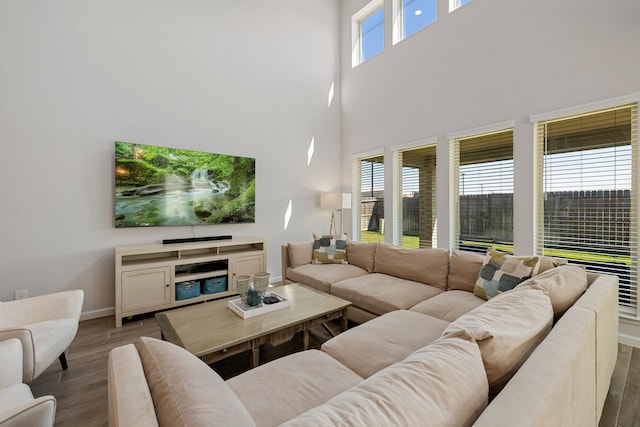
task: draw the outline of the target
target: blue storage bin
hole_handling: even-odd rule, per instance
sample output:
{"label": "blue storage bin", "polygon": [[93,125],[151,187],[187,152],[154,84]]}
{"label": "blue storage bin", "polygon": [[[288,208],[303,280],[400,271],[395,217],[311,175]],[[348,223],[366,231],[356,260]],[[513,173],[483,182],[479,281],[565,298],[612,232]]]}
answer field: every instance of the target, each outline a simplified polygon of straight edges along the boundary
{"label": "blue storage bin", "polygon": [[183,300],[200,296],[200,281],[189,281],[185,282],[176,283],[176,300]]}
{"label": "blue storage bin", "polygon": [[201,280],[201,288],[203,294],[210,294],[227,291],[227,276],[220,276],[218,277],[209,278]]}

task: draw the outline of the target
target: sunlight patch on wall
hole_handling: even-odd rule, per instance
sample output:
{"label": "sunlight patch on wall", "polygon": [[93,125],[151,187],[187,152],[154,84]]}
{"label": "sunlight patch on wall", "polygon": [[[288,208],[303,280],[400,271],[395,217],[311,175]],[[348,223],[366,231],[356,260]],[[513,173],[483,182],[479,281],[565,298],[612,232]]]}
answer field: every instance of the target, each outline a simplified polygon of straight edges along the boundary
{"label": "sunlight patch on wall", "polygon": [[334,87],[335,83],[333,81],[329,90],[328,97],[328,107],[331,107],[332,102],[334,95]]}
{"label": "sunlight patch on wall", "polygon": [[307,152],[307,165],[309,166],[313,157],[315,148],[315,145],[314,138],[312,138]]}
{"label": "sunlight patch on wall", "polygon": [[288,228],[292,214],[292,200],[290,199],[287,207],[284,214],[284,230],[286,231]]}

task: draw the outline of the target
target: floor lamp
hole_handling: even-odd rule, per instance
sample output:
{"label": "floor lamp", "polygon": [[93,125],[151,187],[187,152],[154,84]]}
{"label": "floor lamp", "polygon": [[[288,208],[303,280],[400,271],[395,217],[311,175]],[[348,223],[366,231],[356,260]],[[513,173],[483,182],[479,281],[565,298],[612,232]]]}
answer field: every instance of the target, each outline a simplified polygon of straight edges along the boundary
{"label": "floor lamp", "polygon": [[340,234],[344,234],[343,229],[344,216],[343,213],[344,209],[351,209],[351,193],[322,193],[320,199],[320,208],[328,208],[332,209],[329,231],[329,235],[335,233],[335,212],[340,211],[341,215]]}

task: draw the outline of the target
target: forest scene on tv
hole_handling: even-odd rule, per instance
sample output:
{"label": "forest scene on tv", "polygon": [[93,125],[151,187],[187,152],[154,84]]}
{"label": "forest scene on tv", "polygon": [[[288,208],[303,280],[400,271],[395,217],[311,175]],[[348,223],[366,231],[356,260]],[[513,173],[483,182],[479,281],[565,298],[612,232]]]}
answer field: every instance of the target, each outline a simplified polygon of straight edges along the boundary
{"label": "forest scene on tv", "polygon": [[231,223],[255,223],[255,158],[250,158],[146,145],[116,141],[115,146],[115,227],[168,226]]}

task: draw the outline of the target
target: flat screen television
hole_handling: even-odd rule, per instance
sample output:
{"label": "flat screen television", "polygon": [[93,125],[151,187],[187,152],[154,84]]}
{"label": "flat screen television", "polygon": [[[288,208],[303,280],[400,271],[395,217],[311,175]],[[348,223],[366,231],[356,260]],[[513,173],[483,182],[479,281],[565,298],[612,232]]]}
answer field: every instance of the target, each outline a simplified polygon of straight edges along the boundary
{"label": "flat screen television", "polygon": [[115,227],[138,227],[196,225],[230,223],[255,223],[255,159],[251,158],[115,141]]}

